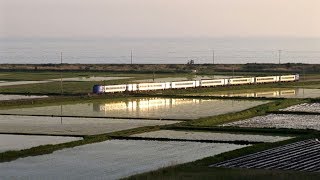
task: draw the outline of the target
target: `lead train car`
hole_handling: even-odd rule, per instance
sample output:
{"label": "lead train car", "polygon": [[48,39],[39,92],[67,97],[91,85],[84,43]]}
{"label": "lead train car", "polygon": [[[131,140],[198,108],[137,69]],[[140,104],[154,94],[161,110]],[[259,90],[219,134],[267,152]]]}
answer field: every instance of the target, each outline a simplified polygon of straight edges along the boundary
{"label": "lead train car", "polygon": [[221,86],[234,85],[257,84],[265,83],[286,82],[291,82],[299,80],[299,74],[294,75],[273,76],[257,77],[240,78],[222,79],[212,79],[188,81],[169,82],[157,83],[147,83],[133,84],[111,85],[104,86],[100,85],[93,85],[93,93],[97,94],[106,93],[111,93],[129,91],[127,92],[138,91],[160,90],[171,89],[182,89],[200,87],[210,87]]}

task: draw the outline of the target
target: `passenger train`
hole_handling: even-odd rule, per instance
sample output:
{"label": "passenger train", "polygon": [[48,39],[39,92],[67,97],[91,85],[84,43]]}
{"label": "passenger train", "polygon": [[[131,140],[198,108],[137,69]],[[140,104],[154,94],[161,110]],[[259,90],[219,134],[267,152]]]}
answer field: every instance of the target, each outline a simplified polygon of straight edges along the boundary
{"label": "passenger train", "polygon": [[212,79],[196,80],[188,81],[166,82],[144,83],[132,84],[110,85],[102,86],[104,85],[94,85],[93,89],[93,93],[97,94],[108,93],[122,92],[145,91],[157,90],[174,89],[181,89],[201,87],[209,87],[222,86],[235,85],[258,84],[268,83],[285,82],[291,82],[299,80],[299,73],[294,75],[273,76],[257,77],[234,78],[224,79]]}

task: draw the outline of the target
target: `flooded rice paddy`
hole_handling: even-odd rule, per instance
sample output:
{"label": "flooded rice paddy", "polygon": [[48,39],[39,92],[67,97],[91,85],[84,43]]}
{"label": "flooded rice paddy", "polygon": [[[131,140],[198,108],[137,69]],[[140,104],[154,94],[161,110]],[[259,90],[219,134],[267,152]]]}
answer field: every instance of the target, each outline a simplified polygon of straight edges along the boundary
{"label": "flooded rice paddy", "polygon": [[47,81],[16,81],[4,82],[0,82],[0,87],[3,86],[11,86],[20,85],[33,84],[48,83],[53,81],[49,81],[45,80]]}
{"label": "flooded rice paddy", "polygon": [[[132,82],[139,82],[137,83],[146,82],[164,82],[181,81],[197,80],[206,79],[219,79],[228,78],[232,78],[232,76],[215,75],[209,76],[204,76],[196,75],[198,76],[188,77],[175,77],[159,78],[152,78],[150,79],[136,80]],[[240,77],[242,76],[238,76],[236,77]]]}
{"label": "flooded rice paddy", "polygon": [[[98,81],[106,81],[115,80],[128,79],[133,77],[75,77],[73,78],[62,78],[63,81],[77,82],[81,82]],[[9,86],[22,85],[31,84],[48,83],[57,81],[61,81],[61,79],[47,79],[49,80],[33,81],[0,81],[0,87],[3,86]]]}
{"label": "flooded rice paddy", "polygon": [[[107,81],[114,80],[129,79],[133,77],[99,77],[93,76],[91,77],[82,77],[66,78],[62,78],[63,81],[77,81],[82,82],[99,81]],[[53,81],[59,81],[62,79],[50,79]]]}
{"label": "flooded rice paddy", "polygon": [[169,124],[177,123],[180,121],[150,120],[141,120],[119,119],[95,118],[73,118],[65,117],[61,119],[60,117],[48,117],[26,116],[12,116],[0,115],[0,133],[14,133],[37,134],[42,134],[65,135],[91,135],[108,133],[118,131],[135,128],[146,126],[166,125]]}
{"label": "flooded rice paddy", "polygon": [[[69,142],[78,140],[82,140],[82,138],[78,137],[69,137],[49,136],[43,136],[27,135],[29,136],[23,135],[18,135],[0,134],[0,153],[12,150],[17,150],[28,149],[34,147],[41,146],[39,145],[57,144]],[[1,172],[0,175],[1,177]]]}
{"label": "flooded rice paddy", "polygon": [[313,112],[320,113],[320,103],[304,103],[302,104],[296,105],[288,107],[289,108],[281,109],[281,111],[291,111],[308,112]]}
{"label": "flooded rice paddy", "polygon": [[231,126],[242,127],[261,128],[278,128],[299,129],[309,129],[320,130],[320,115],[303,115],[283,114],[268,114],[270,115],[263,116],[259,116],[244,120],[224,124],[221,126]]}
{"label": "flooded rice paddy", "polygon": [[29,95],[31,96],[27,95],[8,95],[0,94],[0,101],[7,100],[12,100],[27,99],[35,99],[42,98],[46,98],[49,96],[39,96]]}
{"label": "flooded rice paddy", "polygon": [[[267,101],[244,101],[203,99],[187,99],[165,98],[138,98],[134,99],[111,102],[96,101],[88,103],[82,103],[62,105],[62,115],[75,116],[114,117],[124,117],[129,118],[131,117],[140,118],[175,119],[194,119],[202,117],[206,117],[233,112],[244,110],[259,105],[267,103]],[[46,115],[61,115],[61,106],[45,106],[43,107],[38,107],[14,109],[0,110],[0,113],[19,114]]]}
{"label": "flooded rice paddy", "polygon": [[320,89],[316,89],[296,88],[289,89],[285,88],[287,89],[268,89],[270,90],[265,89],[259,90],[261,89],[249,90],[242,90],[226,91],[207,93],[201,93],[191,94],[189,95],[206,96],[210,96],[231,97],[259,97],[280,98],[315,98],[320,97]]}
{"label": "flooded rice paddy", "polygon": [[277,136],[260,135],[244,134],[234,134],[228,133],[206,132],[184,131],[164,130],[160,130],[158,131],[148,132],[140,134],[131,135],[131,137],[153,138],[177,139],[182,140],[202,140],[223,141],[239,141],[258,142],[274,142],[286,140],[291,138],[293,137]]}
{"label": "flooded rice paddy", "polygon": [[73,148],[56,151],[51,154],[32,157],[21,158],[14,161],[2,163],[0,165],[0,170],[2,178],[7,179],[82,179],[99,179],[102,177],[107,177],[107,179],[117,179],[140,173],[146,172],[168,166],[194,161],[205,157],[212,156],[228,151],[234,150],[239,148],[246,147],[246,145],[240,145],[220,143],[177,142],[173,141],[169,142],[157,141],[110,140],[104,142],[80,146]]}

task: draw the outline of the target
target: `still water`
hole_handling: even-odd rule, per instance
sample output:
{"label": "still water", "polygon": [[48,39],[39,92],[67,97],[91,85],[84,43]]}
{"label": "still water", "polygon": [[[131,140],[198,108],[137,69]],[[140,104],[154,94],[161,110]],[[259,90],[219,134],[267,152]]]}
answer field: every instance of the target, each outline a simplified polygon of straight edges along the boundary
{"label": "still water", "polygon": [[[222,100],[188,99],[164,98],[136,98],[134,99],[111,102],[105,102],[101,101],[85,103],[70,104],[62,106],[63,111],[63,115],[76,116],[114,117],[127,117],[125,118],[133,117],[138,118],[181,119],[194,119],[202,117],[206,117],[233,112],[244,110],[255,106],[267,103],[267,101],[244,101]],[[24,114],[43,115],[61,115],[60,106],[45,106],[43,107],[38,107],[17,109],[1,110],[0,113]]]}
{"label": "still water", "polygon": [[258,90],[260,89],[250,90],[243,90],[225,91],[221,92],[203,93],[198,93],[192,94],[190,95],[203,96],[211,96],[232,97],[259,97],[280,98],[315,98],[320,97],[320,89],[315,89],[297,88],[294,88],[290,89],[272,89],[264,90],[266,89]]}
{"label": "still water", "polygon": [[212,63],[213,59],[213,48],[215,56],[215,63],[278,63],[278,50],[281,50],[281,63],[291,62],[296,63],[319,63],[320,55],[320,38],[151,38],[147,39],[119,38],[111,38],[105,39],[101,38],[89,39],[47,39],[0,39],[0,63],[60,63],[60,52],[63,52],[63,59],[65,63],[106,63],[127,64],[131,63],[131,49],[133,52],[133,63],[142,64],[185,64],[189,60],[193,59],[197,64]]}

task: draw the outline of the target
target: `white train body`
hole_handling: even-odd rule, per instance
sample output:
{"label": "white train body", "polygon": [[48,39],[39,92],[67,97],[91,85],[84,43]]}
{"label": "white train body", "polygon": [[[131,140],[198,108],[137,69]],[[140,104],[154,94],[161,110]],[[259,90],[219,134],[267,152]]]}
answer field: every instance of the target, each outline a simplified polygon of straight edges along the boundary
{"label": "white train body", "polygon": [[280,76],[280,81],[282,82],[295,81],[297,76],[298,75],[283,75],[285,76]]}
{"label": "white train body", "polygon": [[255,79],[255,83],[269,83],[278,82],[280,80],[280,76],[269,76],[265,77],[256,77]]}
{"label": "white train body", "polygon": [[[99,94],[104,93],[111,93],[129,91],[127,92],[140,91],[160,90],[171,89],[181,89],[201,87],[209,87],[222,86],[235,85],[258,84],[266,83],[285,82],[291,82],[299,80],[299,74],[294,75],[273,76],[255,77],[238,78],[224,79],[208,79],[204,80],[184,81],[171,82],[155,83],[145,83],[133,84],[111,85],[104,86],[98,85],[94,85],[93,89],[93,93]],[[293,92],[288,92],[289,94]],[[269,94],[272,96],[274,95]]]}
{"label": "white train body", "polygon": [[209,80],[201,80],[200,82],[200,86],[203,87],[209,87],[218,86],[222,86],[226,84],[227,83],[226,79],[211,79]]}
{"label": "white train body", "polygon": [[104,92],[107,93],[122,92],[126,91],[127,85],[107,85],[109,86],[104,86]]}
{"label": "white train body", "polygon": [[137,85],[137,89],[140,91],[156,90],[162,90],[166,89],[166,83],[141,83]]}
{"label": "white train body", "polygon": [[171,88],[176,89],[183,88],[187,89],[186,88],[198,87],[199,85],[199,80],[197,84],[197,81],[180,81],[178,82],[171,82]]}
{"label": "white train body", "polygon": [[126,85],[127,87],[126,91],[137,91],[137,84],[128,84]]}
{"label": "white train body", "polygon": [[229,83],[227,84],[232,85],[236,85],[249,84],[254,83],[254,78],[235,78],[233,79],[229,79]]}
{"label": "white train body", "polygon": [[171,84],[173,83],[169,82],[165,82],[165,89],[171,89]]}

